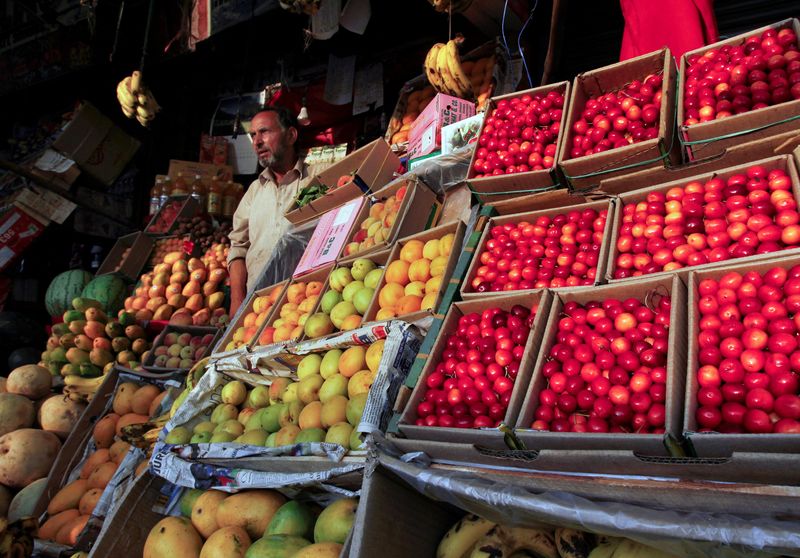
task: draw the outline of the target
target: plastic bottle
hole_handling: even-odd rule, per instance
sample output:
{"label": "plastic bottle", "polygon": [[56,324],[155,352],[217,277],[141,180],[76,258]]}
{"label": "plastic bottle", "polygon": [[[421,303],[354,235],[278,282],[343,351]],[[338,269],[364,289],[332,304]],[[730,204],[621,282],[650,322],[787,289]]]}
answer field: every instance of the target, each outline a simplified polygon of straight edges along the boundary
{"label": "plastic bottle", "polygon": [[206,200],[207,204],[206,206],[208,215],[217,216],[221,215],[222,209],[223,186],[217,177],[212,177],[210,186],[209,186]]}
{"label": "plastic bottle", "polygon": [[226,188],[223,196],[222,209],[222,216],[226,218],[232,218],[233,215],[243,194],[243,185],[229,181]]}
{"label": "plastic bottle", "polygon": [[155,215],[161,207],[161,197],[163,190],[163,180],[160,178],[156,178],[154,185],[150,192],[150,202],[149,215]]}
{"label": "plastic bottle", "polygon": [[162,189],[160,194],[160,198],[159,209],[165,205],[168,201],[171,194],[172,186],[172,182],[170,177],[166,176],[162,181]]}
{"label": "plastic bottle", "polygon": [[178,173],[177,177],[173,184],[172,189],[170,193],[171,196],[180,196],[189,195],[190,192],[189,185],[186,180],[182,173]]}
{"label": "plastic bottle", "polygon": [[201,208],[205,207],[205,198],[206,190],[205,186],[202,181],[202,177],[199,175],[195,175],[194,180],[191,186],[191,197],[195,199],[198,203]]}

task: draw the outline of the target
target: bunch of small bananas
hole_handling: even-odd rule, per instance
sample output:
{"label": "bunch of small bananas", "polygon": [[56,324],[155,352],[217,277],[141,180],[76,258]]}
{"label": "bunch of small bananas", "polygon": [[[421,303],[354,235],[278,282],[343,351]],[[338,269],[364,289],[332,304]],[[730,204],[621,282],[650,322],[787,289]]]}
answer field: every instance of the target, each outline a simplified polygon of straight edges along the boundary
{"label": "bunch of small bananas", "polygon": [[161,107],[157,103],[150,90],[141,83],[141,72],[135,70],[131,76],[126,77],[118,83],[117,90],[117,97],[123,112],[128,118],[135,118],[142,126],[147,127]]}
{"label": "bunch of small bananas", "polygon": [[424,63],[424,70],[428,80],[434,88],[439,92],[466,99],[474,99],[474,93],[470,78],[463,69],[457,47],[464,39],[459,35],[446,43],[437,43],[428,51]]}
{"label": "bunch of small bananas", "polygon": [[38,528],[38,523],[36,519],[31,517],[21,519],[13,523],[9,524],[7,518],[3,517],[0,520],[0,557],[26,558],[32,556],[34,548],[34,541]]}
{"label": "bunch of small bananas", "polygon": [[146,451],[148,455],[150,455],[161,431],[173,414],[170,410],[158,417],[152,419],[145,423],[132,424],[124,426],[121,430],[121,439],[131,445]]}
{"label": "bunch of small bananas", "polygon": [[451,11],[454,13],[463,12],[472,4],[473,0],[429,0],[437,12],[441,12],[446,13]]}
{"label": "bunch of small bananas", "polygon": [[92,378],[87,378],[76,375],[72,375],[64,376],[64,384],[63,393],[74,401],[85,402],[90,402],[106,378],[105,374],[100,376]]}

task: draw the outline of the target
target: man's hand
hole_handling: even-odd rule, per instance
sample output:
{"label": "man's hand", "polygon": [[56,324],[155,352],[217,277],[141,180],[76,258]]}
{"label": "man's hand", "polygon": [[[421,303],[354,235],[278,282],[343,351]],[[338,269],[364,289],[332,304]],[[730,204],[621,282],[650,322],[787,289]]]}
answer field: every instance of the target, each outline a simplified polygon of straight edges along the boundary
{"label": "man's hand", "polygon": [[230,315],[232,318],[244,300],[247,293],[247,270],[245,260],[241,258],[232,260],[229,264],[229,268],[231,295],[231,302]]}

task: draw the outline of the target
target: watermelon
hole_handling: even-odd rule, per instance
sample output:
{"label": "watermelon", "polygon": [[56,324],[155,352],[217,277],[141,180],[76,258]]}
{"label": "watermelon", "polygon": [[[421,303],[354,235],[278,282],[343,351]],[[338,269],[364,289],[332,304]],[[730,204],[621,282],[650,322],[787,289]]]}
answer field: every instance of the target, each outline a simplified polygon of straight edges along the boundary
{"label": "watermelon", "polygon": [[47,309],[51,316],[60,316],[67,310],[72,308],[71,303],[74,298],[80,295],[84,288],[92,279],[92,275],[88,272],[81,270],[70,270],[57,275],[52,281],[48,287],[45,298],[45,304]]}
{"label": "watermelon", "polygon": [[107,314],[114,315],[123,307],[125,299],[127,295],[127,288],[126,284],[122,279],[115,275],[103,275],[93,279],[86,285],[81,294],[81,297],[95,300],[101,303]]}

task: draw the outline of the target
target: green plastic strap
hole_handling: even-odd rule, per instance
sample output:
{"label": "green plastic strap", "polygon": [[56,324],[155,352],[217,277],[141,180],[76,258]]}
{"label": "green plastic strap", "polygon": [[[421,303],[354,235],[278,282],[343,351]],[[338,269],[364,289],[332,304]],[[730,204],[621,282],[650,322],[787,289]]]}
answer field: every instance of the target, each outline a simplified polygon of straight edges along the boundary
{"label": "green plastic strap", "polygon": [[562,187],[560,183],[557,183],[551,186],[534,189],[508,191],[494,192],[479,192],[475,190],[470,182],[467,182],[468,187],[476,197],[481,198],[481,196],[515,195],[519,195],[531,193],[538,193],[558,189]]}
{"label": "green plastic strap", "polygon": [[681,140],[682,145],[687,146],[710,143],[723,140],[737,137],[770,128],[770,127],[794,121],[800,119],[800,114],[778,121],[758,127],[722,135],[710,139],[686,141]]}

